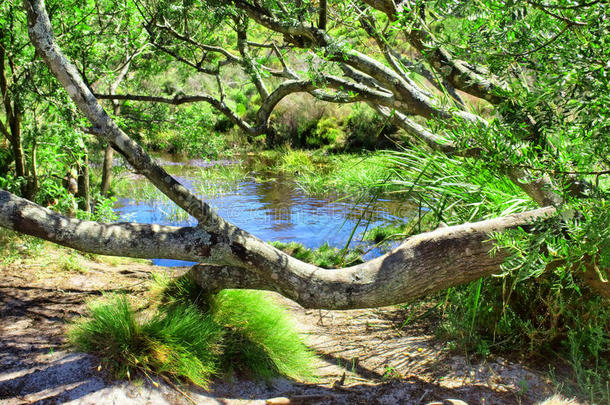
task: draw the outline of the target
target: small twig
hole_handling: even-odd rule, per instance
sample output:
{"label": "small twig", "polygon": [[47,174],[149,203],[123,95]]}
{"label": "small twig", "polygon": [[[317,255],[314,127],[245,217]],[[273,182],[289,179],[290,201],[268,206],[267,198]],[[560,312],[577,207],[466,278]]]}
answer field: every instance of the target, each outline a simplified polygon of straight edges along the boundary
{"label": "small twig", "polygon": [[596,171],[567,171],[551,170],[524,165],[518,165],[514,167],[521,168],[536,171],[546,172],[550,174],[555,174],[578,175],[594,175],[598,176],[603,175],[610,174],[610,170]]}
{"label": "small twig", "polygon": [[182,395],[194,405],[198,404],[197,403],[193,398],[182,390],[170,380],[167,376],[161,375],[160,375],[169,385]]}
{"label": "small twig", "polygon": [[533,50],[525,51],[521,53],[513,53],[509,52],[502,47],[501,48],[504,52],[506,54],[510,56],[516,57],[520,57],[535,53],[549,45],[555,41],[568,30],[571,26],[571,24],[566,24],[566,26],[559,32],[546,42],[535,48]]}
{"label": "small twig", "polygon": [[586,23],[582,23],[574,21],[552,12],[548,10],[545,6],[535,2],[528,0],[527,1],[527,3],[540,10],[546,14],[551,16],[557,19],[565,22],[570,25],[584,26],[588,25]]}

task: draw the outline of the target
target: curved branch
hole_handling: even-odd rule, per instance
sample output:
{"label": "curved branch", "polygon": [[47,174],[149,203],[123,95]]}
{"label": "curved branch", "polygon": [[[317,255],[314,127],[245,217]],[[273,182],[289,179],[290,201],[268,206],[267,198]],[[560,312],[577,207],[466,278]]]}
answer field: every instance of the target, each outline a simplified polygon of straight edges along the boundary
{"label": "curved branch", "polygon": [[[375,90],[361,84],[352,82],[333,76],[321,76],[319,85],[312,80],[289,80],[281,84],[270,94],[264,99],[257,113],[257,122],[256,127],[251,126],[234,113],[224,102],[206,94],[196,95],[181,95],[171,98],[156,96],[125,94],[94,94],[98,99],[125,100],[148,102],[155,102],[178,105],[195,102],[207,102],[220,112],[226,115],[235,123],[251,135],[263,134],[267,129],[267,122],[271,113],[280,101],[291,94],[301,92],[314,93],[314,95],[327,101],[336,102],[355,102],[364,100],[382,105],[393,105],[396,101],[391,93]],[[321,85],[345,92],[350,92],[354,95],[346,97],[345,94],[329,95],[318,92]]]}
{"label": "curved branch", "polygon": [[163,258],[196,261],[205,261],[210,252],[211,235],[202,229],[194,227],[180,227],[133,223],[116,223],[106,224],[67,217],[0,189],[0,226],[66,246],[85,252],[107,255],[141,258]]}
{"label": "curved branch", "polygon": [[501,265],[505,257],[501,251],[492,256],[490,252],[494,245],[490,238],[490,233],[500,232],[546,218],[554,213],[554,208],[547,207],[541,209],[490,220],[442,228],[410,238],[397,248],[383,256],[356,266],[340,269],[322,269],[314,266],[301,264],[295,259],[277,254],[264,263],[254,263],[261,271],[245,272],[241,267],[197,265],[191,270],[191,277],[202,287],[215,291],[225,288],[251,288],[272,290],[292,299],[307,308],[350,309],[392,305],[406,302],[422,296],[501,271]]}
{"label": "curved branch", "polygon": [[160,29],[168,32],[177,39],[195,46],[200,49],[209,52],[213,52],[223,54],[226,58],[226,62],[223,64],[230,63],[242,63],[241,59],[233,54],[227,50],[219,46],[214,46],[200,43],[194,40],[190,37],[186,35],[182,34],[177,31],[166,21],[164,21],[164,24],[156,24],[155,26]]}
{"label": "curved branch", "polygon": [[95,93],[94,95],[97,99],[104,100],[124,100],[161,103],[176,105],[198,102],[206,102],[218,111],[226,115],[233,123],[237,125],[249,134],[256,135],[256,131],[253,127],[243,120],[221,100],[219,100],[207,94],[191,95],[178,95],[172,98],[167,97],[127,94],[101,94]]}
{"label": "curved branch", "polygon": [[[275,290],[308,308],[351,309],[397,304],[487,275],[499,272],[504,258],[502,252],[493,256],[489,253],[494,245],[490,238],[491,233],[500,232],[546,218],[556,211],[550,207],[490,220],[443,228],[409,238],[397,248],[383,256],[362,264],[342,269],[323,269],[297,260],[246,233],[235,232],[227,245],[218,244],[217,236],[196,227],[177,227],[130,223],[103,224],[69,218],[0,189],[0,226],[38,237],[83,251],[100,254],[147,258],[166,258],[210,262],[191,269],[191,276],[204,288],[214,291],[226,288],[249,288]],[[229,255],[239,260],[228,260]]]}

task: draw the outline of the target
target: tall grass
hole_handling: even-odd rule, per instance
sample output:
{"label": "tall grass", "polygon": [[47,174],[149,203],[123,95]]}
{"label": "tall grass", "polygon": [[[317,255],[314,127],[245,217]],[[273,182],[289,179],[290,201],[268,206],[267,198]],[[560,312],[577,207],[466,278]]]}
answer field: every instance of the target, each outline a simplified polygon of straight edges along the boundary
{"label": "tall grass", "polygon": [[517,186],[505,176],[488,170],[483,163],[477,160],[450,157],[445,155],[433,153],[420,148],[406,150],[387,152],[387,158],[394,174],[391,181],[393,188],[392,192],[412,201],[445,223],[454,224],[478,220],[520,212],[535,207],[534,202]]}
{"label": "tall grass", "polygon": [[106,299],[92,302],[88,307],[89,316],[73,325],[69,331],[69,339],[80,350],[98,354],[109,369],[119,378],[129,377],[138,371],[147,376],[151,374],[160,374],[186,380],[203,387],[209,384],[211,376],[217,371],[221,340],[223,331],[211,318],[188,306],[175,306],[168,310],[158,312],[147,319],[139,319],[125,296],[115,295]]}
{"label": "tall grass", "polygon": [[147,316],[136,312],[125,296],[115,295],[90,303],[88,307],[88,316],[75,323],[69,330],[69,338],[73,345],[81,350],[98,354],[110,370],[119,378],[129,377],[137,373],[147,376],[155,374],[178,381],[190,382],[206,388],[213,377],[236,372],[259,378],[268,378],[280,375],[295,379],[306,380],[312,379],[315,356],[304,344],[285,311],[262,292],[245,290],[224,290],[214,295],[207,294],[187,277],[175,279],[156,277],[152,298],[158,308]]}
{"label": "tall grass", "polygon": [[303,343],[290,320],[288,313],[269,298],[266,293],[252,290],[224,290],[214,295],[206,294],[195,282],[185,276],[175,279],[157,278],[156,289],[162,308],[171,308],[186,305],[194,305],[202,312],[210,315],[218,325],[222,326],[226,332],[224,336],[223,351],[219,360],[225,372],[237,371],[257,377],[266,378],[281,375],[296,379],[309,379],[313,376],[312,365],[315,358],[312,353]]}

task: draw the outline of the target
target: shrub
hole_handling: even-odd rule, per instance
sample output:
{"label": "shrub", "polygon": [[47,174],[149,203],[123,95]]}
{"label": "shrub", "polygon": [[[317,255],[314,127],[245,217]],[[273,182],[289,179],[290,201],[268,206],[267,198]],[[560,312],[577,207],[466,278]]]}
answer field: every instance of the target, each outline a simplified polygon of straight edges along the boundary
{"label": "shrub", "polygon": [[371,150],[375,149],[380,136],[389,134],[395,132],[395,128],[388,124],[386,119],[381,116],[368,106],[356,104],[353,109],[347,120],[347,147],[351,149],[366,149]]}
{"label": "shrub", "polygon": [[346,135],[344,129],[341,124],[343,124],[335,117],[327,117],[320,119],[317,123],[316,128],[306,140],[308,146],[320,147],[323,146],[330,146],[336,149],[343,147],[346,140]]}
{"label": "shrub", "polygon": [[285,97],[280,103],[279,103],[271,117],[271,122],[276,134],[275,144],[282,145],[286,144],[293,147],[308,147],[307,140],[315,131],[318,123],[324,115],[326,110],[323,104],[319,103],[312,97],[308,95],[302,96]]}

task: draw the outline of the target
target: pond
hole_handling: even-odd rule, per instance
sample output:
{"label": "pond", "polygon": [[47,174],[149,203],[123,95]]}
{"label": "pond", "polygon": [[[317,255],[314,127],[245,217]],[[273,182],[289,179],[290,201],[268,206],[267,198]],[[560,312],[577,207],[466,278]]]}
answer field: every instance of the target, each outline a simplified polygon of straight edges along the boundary
{"label": "pond", "polygon": [[[243,162],[225,161],[206,162],[198,160],[184,161],[164,158],[158,161],[183,184],[198,195],[226,220],[266,241],[298,242],[309,248],[316,248],[325,243],[335,247],[344,248],[353,234],[349,248],[362,247],[365,251],[364,259],[373,258],[382,254],[382,250],[371,243],[360,240],[362,234],[367,228],[402,222],[412,213],[413,209],[398,201],[383,199],[359,201],[341,196],[339,192],[333,197],[307,196],[297,185],[295,177],[289,177],[263,172],[250,172]],[[116,211],[122,220],[135,222],[182,226],[197,224],[193,217],[188,217],[171,202],[148,184],[144,178],[130,174],[127,180],[130,188],[118,194],[126,196],[117,200]],[[187,266],[193,263],[178,260],[154,259],[153,264],[164,266]],[[209,172],[223,166],[234,171],[229,178],[209,176]]]}

